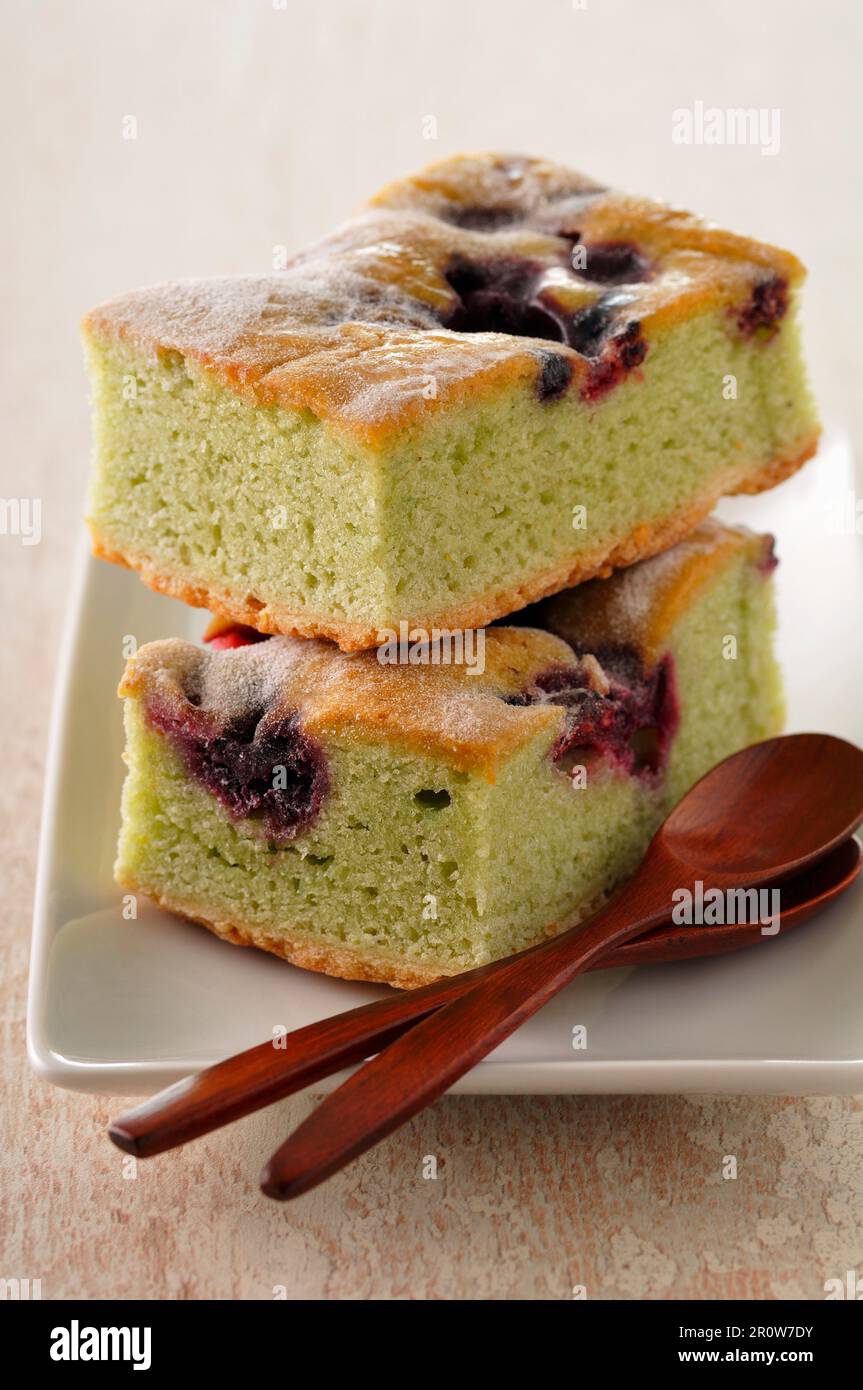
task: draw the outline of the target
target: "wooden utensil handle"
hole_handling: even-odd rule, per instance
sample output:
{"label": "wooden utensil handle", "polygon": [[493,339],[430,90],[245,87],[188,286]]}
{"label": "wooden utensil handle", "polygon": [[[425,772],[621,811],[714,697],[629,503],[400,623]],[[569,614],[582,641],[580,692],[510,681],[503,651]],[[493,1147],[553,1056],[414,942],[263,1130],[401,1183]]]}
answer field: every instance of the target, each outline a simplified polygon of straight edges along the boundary
{"label": "wooden utensil handle", "polygon": [[282,1200],[308,1191],[389,1134],[449,1088],[591,962],[619,942],[642,933],[669,915],[673,869],[665,882],[654,855],[649,882],[638,873],[617,898],[578,931],[552,940],[515,958],[452,1003],[446,1004],[389,1046],[328,1096],[275,1154],[261,1176],[264,1193]]}
{"label": "wooden utensil handle", "polygon": [[149,1157],[185,1143],[266,1106],[373,1054],[449,999],[459,997],[458,981],[441,981],[425,990],[400,993],[280,1036],[216,1064],[165,1089],[115,1121],[109,1128],[109,1136],[120,1149],[140,1157]]}
{"label": "wooden utensil handle", "polygon": [[[416,991],[400,993],[315,1023],[227,1059],[158,1093],[112,1125],[109,1134],[119,1147],[140,1157],[149,1157],[202,1136],[375,1054],[443,1004],[451,1002],[510,963],[508,958]],[[697,957],[737,949],[762,939],[758,926],[745,933],[740,927],[715,927],[708,931],[663,924],[589,962],[586,969],[607,969]],[[854,840],[842,847],[851,873],[858,867],[859,851]],[[796,903],[792,924],[806,915]],[[785,931],[784,915],[780,930]]]}
{"label": "wooden utensil handle", "polygon": [[[507,958],[414,991],[400,993],[296,1030],[231,1057],[166,1088],[117,1120],[109,1128],[109,1137],[121,1149],[138,1157],[149,1157],[181,1145],[288,1096],[379,1051],[438,1008],[461,997],[476,984],[512,964]],[[548,941],[523,954],[527,955],[548,948]],[[635,963],[624,956],[619,963]]]}

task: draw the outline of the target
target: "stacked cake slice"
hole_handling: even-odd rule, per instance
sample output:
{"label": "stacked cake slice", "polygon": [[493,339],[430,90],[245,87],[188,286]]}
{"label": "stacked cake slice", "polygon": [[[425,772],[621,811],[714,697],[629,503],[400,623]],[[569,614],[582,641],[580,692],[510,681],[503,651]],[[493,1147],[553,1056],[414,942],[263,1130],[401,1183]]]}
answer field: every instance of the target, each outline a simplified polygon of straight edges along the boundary
{"label": "stacked cake slice", "polygon": [[222,636],[208,650],[171,640],[143,647],[124,675],[129,749],[117,878],[232,940],[259,945],[308,968],[410,986],[499,957],[583,917],[632,870],[666,810],[715,761],[781,727],[781,696],[772,650],[771,540],[702,519],[722,493],[769,488],[813,452],[818,431],[801,364],[793,315],[802,269],[792,255],[707,227],[689,215],[608,191],[544,161],[488,156],[452,160],[386,189],[349,225],[279,274],[164,286],[120,298],[90,314],[84,326],[95,396],[97,452],[90,521],[97,553],[135,568],[153,586],[220,615]]}

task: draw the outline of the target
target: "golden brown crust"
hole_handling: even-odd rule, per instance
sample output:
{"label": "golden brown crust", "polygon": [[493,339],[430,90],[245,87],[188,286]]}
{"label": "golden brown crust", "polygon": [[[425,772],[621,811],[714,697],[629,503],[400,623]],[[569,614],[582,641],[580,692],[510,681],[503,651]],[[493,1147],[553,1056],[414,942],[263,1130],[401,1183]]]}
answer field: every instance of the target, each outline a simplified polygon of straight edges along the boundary
{"label": "golden brown crust", "polygon": [[[727,489],[719,481],[709,494],[686,510],[657,522],[640,524],[618,544],[585,553],[534,576],[525,582],[434,614],[414,614],[405,619],[413,626],[453,630],[479,628],[545,597],[660,553],[691,532],[712,509]],[[337,621],[322,615],[297,613],[285,608],[265,605],[247,594],[234,595],[160,566],[149,557],[121,549],[102,538],[91,519],[90,527],[95,555],[134,570],[154,590],[264,633],[332,640],[345,652],[374,648],[380,642],[380,629],[366,624]],[[738,476],[729,489],[735,493],[755,493],[771,488],[795,472],[814,454],[819,439],[816,433],[792,457],[779,457],[749,476]]]}
{"label": "golden brown crust", "polygon": [[[401,989],[414,989],[462,972],[445,961],[411,961],[383,952],[335,945],[289,929],[271,935],[252,923],[214,921],[209,909],[172,895],[152,890],[129,875],[117,875],[116,882],[126,892],[145,895],[163,909],[206,928],[221,939],[235,945],[262,949],[302,969],[345,980],[384,984]],[[598,908],[600,902],[593,902],[560,922],[551,924],[533,941],[526,943],[525,949],[576,924]]]}
{"label": "golden brown crust", "polygon": [[677,545],[627,570],[618,570],[606,578],[597,579],[554,596],[536,606],[536,624],[570,642],[576,650],[589,652],[603,660],[610,647],[623,647],[639,652],[646,668],[651,668],[668,648],[674,626],[691,605],[698,593],[732,558],[746,553],[752,565],[770,571],[774,538],[739,527],[728,527],[709,517]]}
{"label": "golden brown crust", "polygon": [[175,639],[147,644],[128,662],[119,690],[120,696],[136,698],[176,723],[199,726],[206,736],[252,710],[273,712],[275,719],[298,715],[305,733],[324,742],[338,737],[399,746],[434,757],[460,771],[473,772],[493,782],[501,762],[541,735],[551,742],[565,717],[561,708],[550,704],[511,705],[506,697],[523,692],[538,674],[556,665],[573,665],[572,648],[551,633],[527,627],[498,627],[484,634],[482,669],[464,664],[382,664],[374,652],[341,653],[329,643],[280,637],[233,651],[210,651]]}
{"label": "golden brown crust", "polygon": [[208,914],[209,910],[169,894],[156,892],[125,874],[116,880],[123,891],[146,894],[161,908],[203,926],[223,940],[239,946],[249,946],[264,950],[300,968],[342,979],[384,984],[403,989],[417,988],[455,972],[442,964],[414,963],[383,953],[333,945],[287,929],[277,935],[269,935],[258,927],[247,923],[214,921]]}
{"label": "golden brown crust", "polygon": [[[452,158],[383,189],[351,222],[275,274],[179,282],[128,294],[95,309],[85,318],[84,333],[102,341],[117,341],[146,356],[179,356],[192,372],[201,372],[254,403],[307,411],[372,446],[464,398],[536,383],[549,349],[566,361],[576,388],[589,381],[589,358],[560,340],[506,331],[458,331],[461,298],[451,282],[454,263],[530,266],[530,304],[549,307],[557,325],[602,300],[615,322],[636,324],[649,342],[656,331],[708,310],[746,306],[756,286],[773,277],[792,287],[804,276],[801,264],[787,252],[717,229],[686,213],[643,199],[604,190],[580,174],[547,161],[492,154]],[[608,285],[620,287],[620,279],[589,278],[591,246],[635,245],[646,265],[609,302]],[[588,248],[587,266],[575,271],[573,247]]]}

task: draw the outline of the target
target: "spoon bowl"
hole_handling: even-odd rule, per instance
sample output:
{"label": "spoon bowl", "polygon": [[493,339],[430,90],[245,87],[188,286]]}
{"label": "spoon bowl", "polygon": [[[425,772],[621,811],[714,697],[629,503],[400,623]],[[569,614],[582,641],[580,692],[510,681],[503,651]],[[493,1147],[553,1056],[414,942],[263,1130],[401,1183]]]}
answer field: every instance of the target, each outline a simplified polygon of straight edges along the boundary
{"label": "spoon bowl", "polygon": [[672,857],[702,878],[710,877],[719,886],[726,882],[754,886],[767,879],[776,881],[797,871],[848,837],[860,822],[863,799],[863,750],[833,735],[804,733],[771,739],[738,752],[708,772],[687,794],[669,816],[656,837]]}

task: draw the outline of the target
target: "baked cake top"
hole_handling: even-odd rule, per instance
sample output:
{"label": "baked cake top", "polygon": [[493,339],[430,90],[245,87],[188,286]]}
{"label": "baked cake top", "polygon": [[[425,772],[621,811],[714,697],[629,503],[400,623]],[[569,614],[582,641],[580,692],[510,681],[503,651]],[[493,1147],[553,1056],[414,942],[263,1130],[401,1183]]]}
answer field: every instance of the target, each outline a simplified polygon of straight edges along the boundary
{"label": "baked cake top", "polygon": [[633,727],[671,720],[671,690],[660,663],[672,624],[700,586],[732,553],[746,550],[767,570],[769,539],[709,521],[666,554],[604,580],[595,580],[530,612],[561,634],[533,627],[501,626],[484,630],[483,664],[435,664],[428,647],[423,648],[426,664],[382,664],[376,651],[344,653],[322,641],[275,637],[231,650],[209,650],[175,639],[147,644],[127,666],[119,694],[140,696],[152,718],[166,731],[202,742],[243,731],[256,739],[295,720],[297,729],[312,740],[353,730],[363,739],[386,739],[428,752],[460,770],[482,772],[491,780],[503,760],[543,731],[556,736],[558,753],[574,746],[610,747],[617,760],[625,763]]}
{"label": "baked cake top", "polygon": [[723,560],[739,550],[749,550],[752,563],[768,574],[776,567],[773,536],[753,533],[744,528],[726,526],[712,518],[704,521],[687,537],[668,550],[635,565],[546,599],[534,607],[543,627],[569,642],[576,651],[595,651],[599,656],[611,644],[619,648],[635,648],[648,667],[662,655],[672,628],[700,587]]}
{"label": "baked cake top", "polygon": [[591,402],[647,356],[654,331],[705,309],[726,306],[732,334],[772,334],[804,269],[792,254],[711,226],[696,217],[650,200],[613,192],[556,163],[513,155],[485,154],[450,158],[384,188],[347,225],[290,261],[283,272],[163,284],[119,297],[89,313],[84,333],[125,342],[136,351],[181,359],[252,402],[307,410],[371,444],[469,394],[502,390],[521,382],[542,400],[555,401],[572,389]]}

